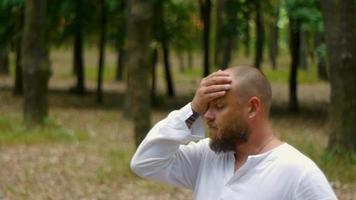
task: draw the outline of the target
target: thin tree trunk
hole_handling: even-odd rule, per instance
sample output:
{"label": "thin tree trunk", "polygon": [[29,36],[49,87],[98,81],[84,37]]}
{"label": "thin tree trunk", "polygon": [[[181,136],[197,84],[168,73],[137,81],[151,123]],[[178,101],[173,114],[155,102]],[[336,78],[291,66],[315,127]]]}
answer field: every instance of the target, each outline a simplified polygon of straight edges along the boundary
{"label": "thin tree trunk", "polygon": [[261,68],[261,64],[263,60],[263,54],[264,36],[265,34],[263,22],[263,17],[261,7],[261,1],[256,1],[255,5],[256,9],[256,16],[255,20],[256,28],[256,35],[255,54],[255,60],[254,64],[256,68],[260,69]]}
{"label": "thin tree trunk", "polygon": [[151,101],[152,105],[156,105],[157,88],[156,79],[156,70],[158,59],[158,49],[159,48],[155,47],[152,53],[152,68],[151,66],[152,71],[152,75],[151,92]]}
{"label": "thin tree trunk", "polygon": [[105,63],[105,50],[106,36],[107,20],[106,7],[105,0],[100,0],[100,6],[101,10],[100,23],[101,28],[100,31],[99,52],[99,63],[98,68],[97,87],[97,103],[102,103],[103,101],[103,93],[102,86],[103,78],[103,74]]}
{"label": "thin tree trunk", "polygon": [[75,33],[74,40],[74,47],[73,51],[74,55],[74,64],[75,72],[77,80],[76,84],[74,88],[74,92],[78,94],[84,94],[85,92],[84,68],[83,53],[83,37],[81,27],[79,26],[76,31]]}
{"label": "thin tree trunk", "polygon": [[192,69],[194,65],[193,54],[193,52],[190,48],[187,53],[187,60],[188,64],[187,64],[189,69]]}
{"label": "thin tree trunk", "polygon": [[231,37],[225,39],[225,43],[223,52],[223,56],[222,69],[226,69],[228,67],[231,60],[231,56],[233,51],[234,43],[235,45],[235,40],[233,36],[229,36]]}
{"label": "thin tree trunk", "polygon": [[134,125],[135,142],[137,146],[139,145],[149,130],[151,125],[150,124],[151,119],[150,114],[151,109],[150,94],[150,85],[152,57],[146,55],[151,55],[152,51],[152,47],[151,43],[153,39],[153,1],[129,0],[129,3],[127,15],[127,68],[129,73],[128,80],[128,92],[130,105],[130,111],[131,109]]}
{"label": "thin tree trunk", "polygon": [[291,65],[289,79],[289,110],[292,112],[298,112],[299,110],[299,105],[297,95],[297,71],[299,64],[300,42],[300,22],[296,19],[292,19],[294,18],[290,17],[290,41]]}
{"label": "thin tree trunk", "polygon": [[250,28],[249,24],[250,18],[250,13],[245,11],[243,13],[245,24],[243,30],[244,39],[243,37],[244,51],[244,55],[247,57],[251,56],[250,55]]}
{"label": "thin tree trunk", "polygon": [[203,27],[204,25],[203,32],[203,49],[204,53],[203,64],[203,77],[209,75],[210,71],[210,41],[209,43],[210,37],[210,28],[211,4],[211,0],[200,0],[200,5],[201,17],[203,21]]}
{"label": "thin tree trunk", "polygon": [[47,95],[48,91],[49,67],[48,53],[46,37],[46,0],[27,0],[25,5],[25,22],[23,40],[22,47],[23,45],[22,52],[23,56],[22,59],[24,86],[24,118],[25,122],[30,124],[35,123],[42,123],[48,114],[48,99]]}
{"label": "thin tree trunk", "polygon": [[356,69],[355,65],[356,61],[356,47],[355,43],[356,39],[356,5],[354,0],[345,0],[341,1],[329,0],[323,0],[321,3],[322,13],[324,18],[325,36],[327,48],[327,59],[330,71],[329,75],[331,88],[330,111],[330,123],[331,127],[329,145],[329,149],[340,150],[345,150],[340,152],[343,156],[347,156],[344,152],[356,151]]}
{"label": "thin tree trunk", "polygon": [[117,65],[116,73],[115,77],[116,81],[122,81],[123,79],[124,70],[124,66],[125,60],[124,62],[125,56],[125,50],[121,44],[118,48],[117,53],[117,63],[116,67]]}
{"label": "thin tree trunk", "polygon": [[223,51],[224,47],[223,40],[224,33],[223,35],[224,27],[224,20],[223,16],[225,11],[226,0],[218,0],[216,3],[216,27],[215,46],[215,57],[214,55],[215,65],[219,68],[223,67],[222,66],[223,60]]}
{"label": "thin tree trunk", "polygon": [[17,37],[16,36],[15,47],[16,54],[15,57],[15,82],[13,92],[14,95],[22,95],[23,93],[23,80],[22,63],[21,65],[22,59],[22,43],[24,20],[24,10],[22,9],[20,9],[16,20],[16,31],[19,33]]}
{"label": "thin tree trunk", "polygon": [[269,45],[269,55],[273,71],[277,69],[277,64],[278,48],[279,32],[279,28],[277,23],[279,19],[279,5],[276,9],[274,17],[272,22],[270,26],[270,30]]}
{"label": "thin tree trunk", "polygon": [[299,57],[300,61],[299,61],[301,69],[306,69],[308,68],[307,57],[307,42],[306,33],[302,31],[300,31],[300,52]]}
{"label": "thin tree trunk", "polygon": [[5,47],[1,49],[0,50],[0,74],[3,75],[9,75],[9,50]]}
{"label": "thin tree trunk", "polygon": [[327,66],[326,59],[326,51],[325,53],[323,47],[325,44],[324,32],[318,32],[315,37],[316,37],[315,40],[317,51],[316,49],[317,59],[317,64],[318,78],[322,80],[328,80]]}
{"label": "thin tree trunk", "polygon": [[165,74],[167,90],[167,95],[170,97],[174,97],[175,95],[175,89],[174,91],[172,76],[171,71],[171,67],[169,59],[169,48],[166,42],[163,42],[162,44],[163,52],[164,66],[165,70]]}

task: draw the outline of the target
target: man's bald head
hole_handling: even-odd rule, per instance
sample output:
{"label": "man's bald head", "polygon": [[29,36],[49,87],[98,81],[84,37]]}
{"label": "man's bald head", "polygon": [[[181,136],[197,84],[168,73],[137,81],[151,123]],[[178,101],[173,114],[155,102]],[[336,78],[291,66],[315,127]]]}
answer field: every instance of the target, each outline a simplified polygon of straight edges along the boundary
{"label": "man's bald head", "polygon": [[261,71],[254,67],[244,65],[242,66],[237,66],[230,68],[225,71],[231,72],[233,79],[232,91],[237,93],[238,101],[241,104],[245,104],[252,97],[258,97],[261,102],[261,107],[265,113],[268,117],[271,104],[272,95],[272,91],[271,86],[269,82],[265,76]]}

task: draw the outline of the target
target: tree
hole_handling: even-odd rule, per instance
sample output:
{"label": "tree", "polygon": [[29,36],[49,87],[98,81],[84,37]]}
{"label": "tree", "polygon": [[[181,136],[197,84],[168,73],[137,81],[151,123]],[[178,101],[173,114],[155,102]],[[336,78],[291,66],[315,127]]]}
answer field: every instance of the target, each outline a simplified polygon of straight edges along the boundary
{"label": "tree", "polygon": [[223,0],[217,2],[217,10],[216,41],[216,45],[215,57],[216,65],[222,69],[226,69],[229,65],[234,47],[237,39],[238,31],[238,23],[239,25],[238,17],[238,13],[241,9],[241,5],[238,1],[230,0]]}
{"label": "tree", "polygon": [[48,114],[48,102],[47,95],[49,74],[50,76],[49,66],[46,28],[46,0],[26,0],[25,11],[25,17],[24,32],[22,46],[22,60],[24,84],[24,118],[26,123],[42,123]]}
{"label": "tree", "polygon": [[134,125],[135,141],[138,146],[150,128],[150,112],[151,106],[150,99],[151,57],[146,55],[151,55],[152,49],[151,44],[153,37],[153,26],[152,22],[153,18],[153,1],[149,0],[128,0],[127,25],[127,44],[126,48],[127,53],[128,81],[128,99],[130,103],[130,111],[131,109]]}
{"label": "tree", "polygon": [[353,0],[345,0],[341,1],[331,0],[323,0],[321,3],[322,12],[324,21],[326,45],[327,45],[327,59],[330,71],[330,82],[331,86],[330,119],[331,129],[329,145],[330,148],[337,148],[341,147],[350,150],[356,151],[356,95],[356,69],[355,65],[356,61],[356,47],[355,43],[356,39],[356,2]]}
{"label": "tree", "polygon": [[256,15],[255,18],[256,34],[255,53],[255,58],[254,65],[256,68],[260,68],[262,66],[260,66],[263,60],[263,50],[265,34],[265,30],[263,22],[264,21],[263,16],[262,1],[258,0],[256,0],[254,1],[255,5],[255,11]]}
{"label": "tree", "polygon": [[204,53],[203,62],[203,77],[208,76],[210,72],[210,41],[209,43],[210,37],[210,28],[211,4],[211,0],[200,0],[200,8],[201,18],[203,22],[203,49]]}
{"label": "tree", "polygon": [[297,71],[299,64],[300,42],[300,20],[292,16],[290,16],[290,22],[289,20],[290,26],[290,37],[289,41],[291,58],[289,81],[289,110],[293,112],[298,112],[299,110],[299,105],[297,95]]}
{"label": "tree", "polygon": [[170,56],[169,44],[171,39],[171,34],[167,26],[166,19],[164,3],[167,3],[163,0],[159,0],[154,2],[154,17],[153,15],[154,23],[154,30],[156,30],[155,38],[161,45],[163,53],[163,57],[164,69],[166,84],[167,95],[171,97],[175,96],[175,92],[173,84],[173,80],[171,71]]}
{"label": "tree", "polygon": [[289,19],[290,31],[290,36],[289,40],[291,59],[290,67],[289,84],[289,110],[293,112],[299,112],[299,105],[297,95],[297,87],[298,67],[300,67],[301,37],[301,31],[315,31],[320,29],[320,21],[321,17],[320,13],[317,8],[315,0],[297,0],[299,1],[291,0],[286,0],[285,4]]}
{"label": "tree", "polygon": [[102,103],[103,101],[103,94],[102,87],[103,77],[103,73],[105,62],[105,47],[107,31],[107,6],[105,0],[99,0],[100,18],[99,22],[100,26],[99,47],[99,58],[98,65],[97,84],[97,103]]}
{"label": "tree", "polygon": [[2,48],[4,49],[0,49],[0,74],[7,75],[9,74],[9,50],[6,48]]}

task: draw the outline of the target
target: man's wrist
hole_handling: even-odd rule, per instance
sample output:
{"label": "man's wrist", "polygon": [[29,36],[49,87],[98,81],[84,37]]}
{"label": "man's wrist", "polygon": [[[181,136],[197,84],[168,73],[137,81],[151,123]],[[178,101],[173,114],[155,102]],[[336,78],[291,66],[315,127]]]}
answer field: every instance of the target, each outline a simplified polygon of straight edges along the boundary
{"label": "man's wrist", "polygon": [[200,114],[197,112],[192,108],[191,107],[192,113],[192,114],[189,118],[185,120],[185,122],[189,129],[190,128],[191,128],[194,122],[199,118]]}

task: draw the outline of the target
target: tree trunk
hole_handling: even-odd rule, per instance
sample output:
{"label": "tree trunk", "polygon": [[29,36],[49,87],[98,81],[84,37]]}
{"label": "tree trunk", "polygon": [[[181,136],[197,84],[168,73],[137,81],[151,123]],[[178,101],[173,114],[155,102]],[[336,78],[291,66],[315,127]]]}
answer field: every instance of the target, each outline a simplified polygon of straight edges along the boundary
{"label": "tree trunk", "polygon": [[208,76],[210,72],[210,41],[209,43],[210,37],[210,26],[211,6],[211,0],[200,0],[200,6],[201,16],[203,23],[203,49],[204,53],[203,64],[203,77]]}
{"label": "tree trunk", "polygon": [[182,73],[184,73],[186,68],[184,60],[184,55],[182,51],[178,51],[177,54],[178,61],[179,65],[179,71]]}
{"label": "tree trunk", "polygon": [[292,112],[298,112],[299,110],[299,105],[297,95],[297,72],[299,64],[300,42],[300,24],[299,20],[291,18],[290,16],[290,41],[291,65],[289,79],[289,110]]}
{"label": "tree trunk", "polygon": [[134,123],[135,144],[138,146],[141,142],[150,128],[150,123],[151,119],[150,114],[151,107],[150,98],[150,85],[152,57],[146,55],[151,55],[152,51],[151,43],[153,38],[153,5],[152,1],[133,0],[129,0],[127,16],[128,23],[127,24],[127,68],[129,73],[128,84],[128,92],[130,104],[131,104],[130,109],[131,110]]}
{"label": "tree trunk", "polygon": [[243,14],[244,22],[245,20],[243,31],[244,39],[243,37],[244,51],[244,55],[247,57],[251,56],[250,55],[250,28],[249,24],[250,18],[250,13],[246,11],[244,11]]}
{"label": "tree trunk", "polygon": [[263,16],[261,8],[261,1],[256,1],[255,4],[256,15],[255,19],[256,29],[256,35],[255,54],[255,60],[254,64],[256,68],[260,69],[261,68],[261,64],[263,60],[263,54],[264,36],[265,34],[263,22]]}
{"label": "tree trunk", "polygon": [[215,65],[219,68],[223,67],[222,66],[223,61],[223,51],[224,47],[223,40],[224,33],[223,35],[224,25],[224,14],[225,10],[226,0],[218,0],[216,3],[216,27],[215,46],[215,57],[214,55]]}
{"label": "tree trunk", "polygon": [[103,101],[103,93],[102,86],[103,78],[103,74],[105,63],[105,50],[106,36],[107,20],[106,7],[105,0],[100,0],[100,10],[101,8],[100,17],[100,31],[99,50],[99,63],[98,68],[97,87],[97,103],[101,104]]}
{"label": "tree trunk", "polygon": [[30,124],[35,123],[42,123],[48,114],[48,99],[47,95],[48,91],[49,67],[48,53],[46,37],[46,0],[27,0],[25,7],[25,22],[22,49],[22,60],[24,84],[24,118],[25,122]]}
{"label": "tree trunk", "polygon": [[356,5],[354,0],[344,0],[342,1],[328,0],[321,1],[321,5],[324,22],[325,37],[327,46],[327,59],[330,69],[329,75],[331,87],[330,118],[331,130],[329,143],[329,147],[336,150],[341,148],[347,151],[356,151],[356,69],[355,65],[356,61],[356,47],[355,43],[356,39]]}
{"label": "tree trunk", "polygon": [[0,75],[9,75],[9,50],[5,47],[1,49],[0,50]]}
{"label": "tree trunk", "polygon": [[165,75],[167,91],[167,95],[170,97],[174,97],[175,96],[175,92],[174,90],[172,76],[171,71],[171,67],[169,59],[169,48],[166,42],[164,42],[162,43],[163,53],[164,65],[165,71]]}
{"label": "tree trunk", "polygon": [[273,18],[269,28],[270,28],[269,47],[269,56],[273,70],[276,70],[277,68],[277,62],[276,62],[278,54],[278,49],[279,31],[278,25],[277,23],[279,19],[279,6],[277,6],[274,17]]}
{"label": "tree trunk", "polygon": [[316,51],[317,57],[317,64],[318,78],[322,80],[328,80],[328,76],[326,58],[326,53],[324,50],[325,42],[324,33],[322,32],[318,32],[315,37],[315,45],[317,49]]}
{"label": "tree trunk", "polygon": [[73,89],[74,92],[78,94],[84,94],[85,92],[84,68],[83,53],[83,38],[82,31],[80,26],[78,26],[74,37],[74,47],[73,51],[74,55],[74,65],[75,73],[77,80],[76,85]]}
{"label": "tree trunk", "polygon": [[151,101],[152,105],[156,105],[157,88],[156,79],[156,69],[158,58],[158,49],[156,46],[153,50],[152,55],[152,68],[151,66],[152,72],[151,71],[152,75],[151,90]]}
{"label": "tree trunk", "polygon": [[115,77],[116,81],[122,81],[123,79],[124,70],[124,66],[125,60],[124,62],[125,54],[125,50],[121,44],[118,48],[117,53],[117,66],[116,73]]}
{"label": "tree trunk", "polygon": [[21,65],[22,59],[22,37],[23,33],[24,17],[24,12],[21,8],[17,16],[16,25],[16,29],[17,33],[19,33],[17,37],[16,36],[15,47],[16,54],[15,57],[15,80],[14,89],[13,91],[14,95],[22,95],[23,93],[23,80],[22,63]]}
{"label": "tree trunk", "polygon": [[306,33],[304,31],[300,31],[300,52],[299,56],[300,62],[299,60],[300,66],[301,69],[306,69],[308,68],[307,57],[307,40]]}
{"label": "tree trunk", "polygon": [[187,53],[187,64],[189,69],[192,69],[194,65],[193,54],[193,50],[189,49]]}

